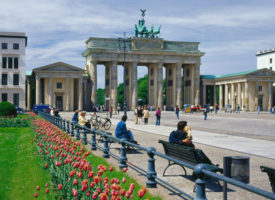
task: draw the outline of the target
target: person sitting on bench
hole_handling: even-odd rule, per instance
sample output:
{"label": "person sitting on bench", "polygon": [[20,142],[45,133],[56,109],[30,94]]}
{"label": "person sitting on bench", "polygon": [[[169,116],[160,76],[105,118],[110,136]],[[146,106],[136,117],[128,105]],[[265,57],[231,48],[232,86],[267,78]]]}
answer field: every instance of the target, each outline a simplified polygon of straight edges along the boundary
{"label": "person sitting on bench", "polygon": [[195,148],[194,144],[192,142],[191,128],[188,126],[186,121],[179,121],[177,125],[177,130],[170,133],[169,140],[170,143],[174,143],[179,144],[190,147]]}
{"label": "person sitting on bench", "polygon": [[120,139],[125,138],[130,142],[137,144],[135,143],[137,143],[134,139],[133,133],[129,130],[127,130],[126,125],[127,116],[123,115],[120,122],[118,123],[116,127],[115,132],[116,137]]}
{"label": "person sitting on bench", "polygon": [[179,121],[177,125],[177,129],[176,131],[172,131],[169,137],[169,143],[181,144],[182,145],[189,147],[194,148],[196,153],[197,159],[198,159],[200,163],[206,163],[210,162],[206,155],[204,154],[202,150],[198,149],[195,149],[195,145],[192,143],[192,139],[191,130],[190,126],[187,126],[187,122],[185,121]]}
{"label": "person sitting on bench", "polygon": [[85,110],[84,112],[83,110],[80,114],[79,119],[78,117],[78,121],[79,125],[84,126],[88,127],[86,128],[91,128],[91,126],[90,121],[85,118],[86,114]]}

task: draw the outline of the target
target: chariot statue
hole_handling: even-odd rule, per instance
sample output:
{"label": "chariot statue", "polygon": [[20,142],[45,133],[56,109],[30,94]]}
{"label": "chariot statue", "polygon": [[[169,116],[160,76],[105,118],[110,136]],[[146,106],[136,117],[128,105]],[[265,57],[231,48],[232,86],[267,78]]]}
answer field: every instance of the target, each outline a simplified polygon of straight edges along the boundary
{"label": "chariot statue", "polygon": [[146,9],[140,9],[142,18],[143,19],[139,20],[138,25],[135,24],[135,35],[136,37],[153,38],[158,38],[158,36],[160,33],[161,26],[158,26],[155,30],[153,24],[148,31],[147,27],[146,29],[144,17],[145,15]]}

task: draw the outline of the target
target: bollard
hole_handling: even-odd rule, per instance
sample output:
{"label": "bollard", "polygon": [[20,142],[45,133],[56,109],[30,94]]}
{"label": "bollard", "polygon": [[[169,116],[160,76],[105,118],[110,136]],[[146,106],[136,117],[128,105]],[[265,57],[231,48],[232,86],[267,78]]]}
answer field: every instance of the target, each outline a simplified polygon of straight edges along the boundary
{"label": "bollard", "polygon": [[147,151],[147,153],[149,157],[148,162],[147,179],[146,184],[147,188],[156,188],[157,184],[156,180],[155,182],[155,177],[153,177],[157,175],[157,174],[155,170],[155,163],[154,154],[153,152],[157,150],[153,147],[149,147]]}
{"label": "bollard", "polygon": [[74,123],[71,122],[71,132],[70,136],[73,137],[74,137]]}
{"label": "bollard", "polygon": [[105,158],[109,158],[110,157],[109,154],[108,137],[107,134],[108,136],[108,134],[104,132],[103,135],[104,133],[104,141],[103,156]]}
{"label": "bollard", "polygon": [[70,123],[67,119],[66,123],[67,121],[67,131],[66,129],[68,136],[70,133]]}
{"label": "bollard", "polygon": [[203,169],[207,169],[207,168],[205,164],[199,164],[195,166],[194,171],[194,172],[197,177],[196,181],[195,182],[196,186],[195,184],[196,190],[196,195],[195,200],[207,200],[205,190],[206,181],[204,179],[204,175],[202,171]]}
{"label": "bollard", "polygon": [[91,150],[97,150],[96,143],[96,132],[95,134],[96,129],[93,129],[92,132],[91,145]]}
{"label": "bollard", "polygon": [[76,125],[76,140],[80,140],[80,134],[79,125]]}
{"label": "bollard", "polygon": [[64,119],[62,119],[63,125],[63,129],[62,127],[63,131],[66,131],[66,120]]}
{"label": "bollard", "polygon": [[83,136],[82,140],[84,145],[87,145],[87,128],[85,127],[82,128],[83,132]]}
{"label": "bollard", "polygon": [[124,138],[123,137],[120,141],[121,146],[122,144],[120,151],[120,156],[121,154],[120,159],[120,161],[119,168],[122,169],[126,167],[127,169],[127,165],[126,163],[127,159],[126,154],[126,150],[124,141],[128,141]]}

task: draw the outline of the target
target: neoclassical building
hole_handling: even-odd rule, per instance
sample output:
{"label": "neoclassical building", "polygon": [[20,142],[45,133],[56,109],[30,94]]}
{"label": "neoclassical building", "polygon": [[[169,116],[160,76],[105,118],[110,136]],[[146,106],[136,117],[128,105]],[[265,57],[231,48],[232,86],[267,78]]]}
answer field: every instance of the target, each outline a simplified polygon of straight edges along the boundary
{"label": "neoclassical building", "polygon": [[[27,107],[29,111],[34,104],[47,104],[55,107],[62,111],[73,111],[78,109],[81,110],[84,108],[82,104],[87,102],[83,100],[83,95],[85,99],[87,94],[86,90],[90,90],[87,87],[86,79],[87,79],[83,69],[61,62],[55,63],[33,69],[31,73],[27,74]],[[35,95],[35,98],[30,98]]]}
{"label": "neoclassical building", "polygon": [[220,76],[208,75],[201,75],[201,100],[202,104],[208,104],[213,105],[218,104],[222,110],[226,106],[231,105],[234,111],[239,103],[241,110],[250,111],[255,111],[259,105],[261,109],[266,111],[273,107],[275,103],[275,89],[274,85],[275,81],[275,72],[269,69],[263,68],[265,69],[260,69],[237,73]]}

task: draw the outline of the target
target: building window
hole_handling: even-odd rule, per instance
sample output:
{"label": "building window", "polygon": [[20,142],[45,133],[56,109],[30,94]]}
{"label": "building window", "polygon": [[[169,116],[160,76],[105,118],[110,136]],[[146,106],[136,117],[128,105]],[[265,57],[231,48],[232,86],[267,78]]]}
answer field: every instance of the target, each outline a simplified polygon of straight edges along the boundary
{"label": "building window", "polygon": [[19,48],[19,43],[13,43],[13,49],[14,49],[18,50]]}
{"label": "building window", "polygon": [[173,80],[168,80],[167,86],[168,85],[169,86],[173,86]]}
{"label": "building window", "polygon": [[188,68],[186,71],[186,75],[188,78],[190,74],[190,70]]}
{"label": "building window", "polygon": [[106,79],[106,81],[105,85],[108,86],[109,86],[109,79]]}
{"label": "building window", "polygon": [[8,49],[8,44],[6,43],[2,43],[1,45],[2,49]]}
{"label": "building window", "polygon": [[11,69],[12,69],[13,58],[12,57],[8,57],[8,68]]}
{"label": "building window", "polygon": [[13,74],[13,85],[19,85],[19,74]]}
{"label": "building window", "polygon": [[7,68],[7,57],[2,57],[2,68]]}
{"label": "building window", "polygon": [[270,64],[272,64],[272,58],[270,58]]}
{"label": "building window", "polygon": [[153,86],[154,84],[154,80],[150,80],[150,85]]}
{"label": "building window", "polygon": [[19,105],[19,93],[14,93],[13,96],[13,103],[15,107],[18,107]]}
{"label": "building window", "polygon": [[8,79],[8,78],[7,74],[2,74],[2,85],[7,85]]}
{"label": "building window", "polygon": [[18,69],[18,57],[14,57],[14,69]]}
{"label": "building window", "polygon": [[62,89],[62,83],[61,82],[57,82],[57,89]]}
{"label": "building window", "polygon": [[191,86],[191,80],[187,80],[186,82],[185,80],[185,86]]}
{"label": "building window", "polygon": [[272,66],[271,68],[270,66],[270,70],[273,70]]}
{"label": "building window", "polygon": [[259,85],[258,90],[261,91],[262,91],[262,87],[263,86]]}
{"label": "building window", "polygon": [[6,93],[2,93],[2,103],[4,101],[8,101],[8,94]]}

